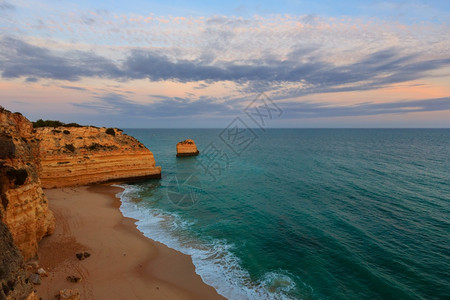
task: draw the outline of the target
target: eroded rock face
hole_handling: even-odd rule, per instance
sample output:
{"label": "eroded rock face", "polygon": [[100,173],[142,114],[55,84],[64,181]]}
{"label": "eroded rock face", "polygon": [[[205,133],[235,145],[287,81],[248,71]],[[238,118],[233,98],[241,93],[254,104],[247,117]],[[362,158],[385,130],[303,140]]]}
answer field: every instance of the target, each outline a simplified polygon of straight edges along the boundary
{"label": "eroded rock face", "polygon": [[53,214],[48,208],[48,201],[42,190],[38,175],[39,171],[39,144],[33,134],[32,124],[19,113],[12,113],[0,107],[0,195],[1,201],[0,210],[1,218],[8,228],[16,245],[26,260],[35,256],[37,252],[38,243],[44,236],[53,233],[55,224]]}
{"label": "eroded rock face", "polygon": [[144,145],[134,138],[122,133],[120,129],[88,127],[65,127],[53,128],[45,127],[36,129],[36,136],[39,140],[41,165],[40,179],[44,188],[49,188],[80,185],[101,182],[119,180],[132,180],[161,177],[161,167],[155,165],[153,154]]}
{"label": "eroded rock face", "polygon": [[194,141],[191,139],[187,139],[183,141],[178,143],[177,143],[176,147],[177,151],[177,157],[190,156],[196,156],[200,153],[199,152]]}
{"label": "eroded rock face", "polygon": [[134,180],[161,177],[161,167],[155,165],[153,154],[142,144],[134,138],[122,133],[121,130],[109,128],[79,127],[44,128],[34,129],[29,121],[19,113],[12,113],[0,107],[0,213],[1,219],[9,229],[15,244],[26,260],[36,256],[38,243],[44,236],[53,233],[55,224],[54,217],[48,207],[48,201],[41,187],[48,188],[81,185],[116,180]]}
{"label": "eroded rock face", "polygon": [[0,299],[25,299],[33,293],[33,287],[31,283],[26,282],[26,268],[24,262],[23,257],[15,245],[14,245],[12,237],[7,226],[0,220]]}

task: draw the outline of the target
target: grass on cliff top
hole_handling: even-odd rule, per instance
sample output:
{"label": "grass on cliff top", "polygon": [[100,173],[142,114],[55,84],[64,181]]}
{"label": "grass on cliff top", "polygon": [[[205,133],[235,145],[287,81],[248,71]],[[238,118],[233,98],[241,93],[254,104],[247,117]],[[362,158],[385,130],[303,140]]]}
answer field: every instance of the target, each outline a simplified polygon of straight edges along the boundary
{"label": "grass on cliff top", "polygon": [[31,123],[33,124],[33,128],[48,127],[54,127],[52,128],[59,127],[83,127],[83,126],[78,124],[78,123],[66,123],[56,120],[44,120],[40,119]]}
{"label": "grass on cliff top", "polygon": [[[55,127],[89,127],[98,128],[100,127],[90,125],[88,126],[81,125],[77,123],[66,123],[56,120],[44,120],[40,119],[32,123],[34,128],[47,127],[57,128]],[[115,129],[113,128],[107,128],[106,131],[107,134],[114,136],[116,135]],[[68,134],[70,134],[70,132],[66,130],[65,129],[63,133]],[[116,128],[117,132],[122,132],[123,130]]]}

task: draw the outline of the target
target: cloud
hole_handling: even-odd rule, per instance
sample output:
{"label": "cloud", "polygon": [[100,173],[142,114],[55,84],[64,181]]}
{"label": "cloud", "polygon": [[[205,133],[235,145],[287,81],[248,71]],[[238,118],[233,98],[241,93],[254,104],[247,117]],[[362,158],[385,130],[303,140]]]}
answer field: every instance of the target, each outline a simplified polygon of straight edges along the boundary
{"label": "cloud", "polygon": [[38,82],[38,78],[32,77],[27,77],[25,81],[25,82],[30,83]]}
{"label": "cloud", "polygon": [[215,16],[210,18],[209,17],[206,21],[207,26],[208,25],[223,26],[237,27],[238,26],[246,26],[251,25],[252,22],[250,20],[241,18],[231,18],[224,16]]}
{"label": "cloud", "polygon": [[[187,99],[178,97],[170,97],[162,95],[149,95],[149,100],[153,98],[152,103],[144,104],[135,102],[120,94],[114,93],[109,93],[101,96],[97,96],[95,101],[73,105],[78,107],[96,111],[103,114],[142,118],[161,118],[182,117],[193,118],[200,117],[208,119],[213,119],[223,117],[233,117],[242,114],[246,106],[245,97],[224,99],[205,97]],[[352,105],[346,105],[324,102],[295,101],[279,103],[280,108],[284,111],[285,118],[289,119],[339,117],[367,116],[393,114],[405,114],[415,112],[450,111],[450,97],[404,101],[397,101],[382,103],[369,102]]]}
{"label": "cloud", "polygon": [[61,87],[59,88],[69,89],[81,91],[87,91],[87,89],[82,87],[72,86],[62,85],[58,87]]}
{"label": "cloud", "polygon": [[13,10],[15,9],[15,6],[6,1],[0,0],[0,11]]}
{"label": "cloud", "polygon": [[220,61],[204,62],[198,59],[175,59],[154,50],[133,49],[129,52],[123,62],[115,61],[88,51],[68,51],[58,53],[46,48],[34,46],[21,40],[5,36],[1,41],[0,68],[3,79],[23,77],[46,78],[70,81],[76,81],[86,77],[109,78],[119,80],[148,79],[152,81],[167,81],[189,82],[204,81],[208,82],[225,81],[233,81],[239,84],[253,82],[253,89],[259,82],[260,89],[269,90],[284,82],[298,83],[299,87],[293,90],[298,96],[311,93],[374,89],[396,83],[422,78],[431,71],[450,66],[450,58],[434,59],[425,59],[418,54],[403,54],[398,48],[389,48],[374,52],[357,61],[347,64],[337,65],[324,59],[322,54],[316,52],[315,47],[296,48],[284,59],[277,59],[270,55],[248,61]]}
{"label": "cloud", "polygon": [[38,78],[46,78],[71,81],[76,81],[84,77],[98,77],[119,78],[124,76],[118,68],[111,60],[86,51],[69,51],[59,54],[46,48],[34,46],[21,40],[9,37],[4,37],[0,43],[1,54],[0,55],[0,69],[3,78],[18,78],[24,76]]}
{"label": "cloud", "polygon": [[287,118],[312,118],[335,117],[366,116],[392,114],[402,114],[414,112],[420,112],[443,111],[450,110],[450,97],[442,97],[444,98],[427,99],[408,101],[398,101],[383,103],[362,103],[350,106],[334,105],[327,103],[299,102],[284,103],[282,109],[286,112]]}
{"label": "cloud", "polygon": [[201,97],[195,100],[191,100],[177,97],[170,97],[162,95],[151,95],[149,98],[158,100],[150,104],[144,104],[135,102],[120,94],[114,93],[109,93],[104,95],[96,97],[95,101],[84,103],[75,103],[74,106],[96,111],[107,114],[118,115],[125,115],[129,117],[154,118],[207,116],[211,117],[216,116],[223,116],[240,113],[239,108],[235,108],[223,103],[219,103],[216,99],[209,97]]}

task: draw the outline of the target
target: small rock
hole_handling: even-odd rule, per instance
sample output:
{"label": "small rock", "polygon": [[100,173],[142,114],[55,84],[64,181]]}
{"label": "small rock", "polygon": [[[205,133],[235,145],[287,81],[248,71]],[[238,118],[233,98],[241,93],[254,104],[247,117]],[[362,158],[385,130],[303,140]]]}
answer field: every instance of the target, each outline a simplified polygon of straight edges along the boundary
{"label": "small rock", "polygon": [[74,283],[77,283],[81,281],[81,278],[76,276],[70,275],[72,276],[67,276],[67,280]]}
{"label": "small rock", "polygon": [[26,300],[42,300],[42,298],[38,297],[35,290],[33,291],[27,296]]}
{"label": "small rock", "polygon": [[76,257],[80,260],[84,260],[86,258],[90,257],[91,255],[90,253],[86,252],[78,252],[80,253],[76,253]]}
{"label": "small rock", "polygon": [[34,274],[36,273],[32,274],[28,277],[29,282],[30,282],[35,285],[40,285],[41,283],[41,278],[39,274]]}
{"label": "small rock", "polygon": [[37,274],[38,274],[42,277],[47,277],[48,275],[46,271],[42,268],[40,268],[37,270]]}
{"label": "small rock", "polygon": [[28,270],[34,273],[39,267],[38,262],[36,261],[31,261],[27,263],[27,270]]}
{"label": "small rock", "polygon": [[79,300],[80,298],[80,292],[76,289],[64,289],[59,291],[59,299],[62,300]]}

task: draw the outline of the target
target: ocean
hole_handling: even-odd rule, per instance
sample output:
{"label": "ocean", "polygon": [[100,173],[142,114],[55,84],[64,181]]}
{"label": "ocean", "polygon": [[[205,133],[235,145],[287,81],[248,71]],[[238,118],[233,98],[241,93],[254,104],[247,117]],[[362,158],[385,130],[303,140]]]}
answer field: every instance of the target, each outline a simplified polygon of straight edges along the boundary
{"label": "ocean", "polygon": [[[150,238],[191,256],[198,274],[222,295],[230,299],[450,299],[450,129],[252,129],[246,128],[245,132],[216,129],[126,129],[125,133],[136,137],[153,152],[157,165],[162,166],[162,179],[124,185],[121,210],[124,215],[137,219],[138,229]],[[192,137],[201,153],[198,157],[176,158],[176,143]]]}

